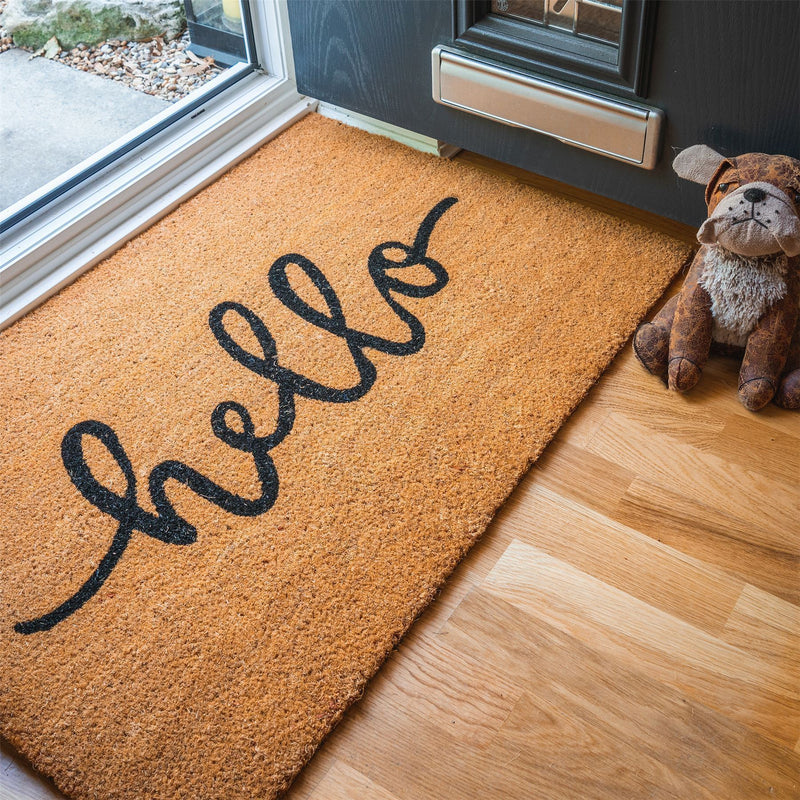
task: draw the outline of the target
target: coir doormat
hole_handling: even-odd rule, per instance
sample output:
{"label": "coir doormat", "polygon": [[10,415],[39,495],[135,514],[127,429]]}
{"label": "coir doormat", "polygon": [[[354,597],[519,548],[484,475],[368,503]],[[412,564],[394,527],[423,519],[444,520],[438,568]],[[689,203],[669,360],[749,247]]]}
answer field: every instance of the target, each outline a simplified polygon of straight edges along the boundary
{"label": "coir doormat", "polygon": [[495,511],[665,288],[688,254],[685,245],[566,200],[312,116],[301,122],[2,334],[2,523],[0,563],[0,733],[74,798],[271,798],[285,789],[486,526]]}

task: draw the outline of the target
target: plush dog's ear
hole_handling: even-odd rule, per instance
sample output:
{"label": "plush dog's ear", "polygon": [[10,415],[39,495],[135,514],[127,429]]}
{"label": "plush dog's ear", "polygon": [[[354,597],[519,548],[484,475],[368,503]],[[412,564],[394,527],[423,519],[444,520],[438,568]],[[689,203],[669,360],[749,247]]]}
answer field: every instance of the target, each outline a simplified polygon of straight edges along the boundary
{"label": "plush dog's ear", "polygon": [[680,177],[701,184],[707,184],[714,176],[721,163],[727,159],[706,145],[698,144],[682,150],[673,161],[673,169]]}

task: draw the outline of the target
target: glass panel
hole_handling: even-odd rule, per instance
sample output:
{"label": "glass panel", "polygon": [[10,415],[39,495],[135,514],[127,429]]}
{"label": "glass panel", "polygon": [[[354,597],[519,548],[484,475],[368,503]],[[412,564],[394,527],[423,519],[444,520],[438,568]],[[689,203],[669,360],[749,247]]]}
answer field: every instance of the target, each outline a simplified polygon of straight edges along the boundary
{"label": "glass panel", "polygon": [[610,43],[618,46],[619,42],[622,16],[622,0],[578,0],[577,18],[575,31],[578,35]]}
{"label": "glass panel", "polygon": [[544,14],[545,0],[492,0],[491,5],[491,11],[502,15],[540,23],[544,23]]}
{"label": "glass panel", "polygon": [[491,0],[491,11],[502,16],[509,17],[560,30],[584,38],[600,41],[619,46],[623,0]]}
{"label": "glass panel", "polygon": [[[6,30],[6,0],[0,0],[0,173],[0,213],[60,178],[78,165],[170,108],[172,104],[202,90],[204,84],[220,75],[226,67],[248,60],[240,0],[170,0],[169,15],[148,20],[123,19],[111,34],[101,25],[72,28],[53,12],[48,3],[29,3],[36,36],[14,20]],[[47,194],[62,191],[54,185]]]}
{"label": "glass panel", "polygon": [[567,31],[571,33],[574,29],[577,12],[577,0],[548,0],[547,5],[545,23],[548,27],[552,27]]}

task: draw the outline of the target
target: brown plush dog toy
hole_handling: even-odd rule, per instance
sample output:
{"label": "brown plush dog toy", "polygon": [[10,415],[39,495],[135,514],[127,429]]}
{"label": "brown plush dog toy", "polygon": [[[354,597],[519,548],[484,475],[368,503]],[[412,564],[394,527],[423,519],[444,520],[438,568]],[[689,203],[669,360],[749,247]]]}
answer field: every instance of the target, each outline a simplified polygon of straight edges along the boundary
{"label": "brown plush dog toy", "polygon": [[750,410],[759,410],[771,400],[785,409],[800,409],[800,180],[800,161],[794,158],[753,153],[727,159],[703,144],[681,151],[672,164],[679,176],[705,185],[709,216],[696,235],[702,246],[693,261],[680,293],[669,300],[650,323],[643,324],[634,335],[634,348],[637,358],[650,372],[666,380],[670,389],[686,392],[698,382],[712,346],[724,353],[743,356],[738,391],[741,403]]}

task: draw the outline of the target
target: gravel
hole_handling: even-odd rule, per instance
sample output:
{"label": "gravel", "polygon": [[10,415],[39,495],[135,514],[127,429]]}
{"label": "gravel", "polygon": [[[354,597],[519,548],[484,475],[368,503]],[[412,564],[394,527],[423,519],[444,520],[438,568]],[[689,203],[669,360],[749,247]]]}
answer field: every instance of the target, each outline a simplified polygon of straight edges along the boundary
{"label": "gravel", "polygon": [[[189,34],[186,30],[181,36],[171,41],[166,41],[160,37],[140,42],[113,40],[90,46],[82,44],[71,50],[62,50],[56,43],[35,53],[31,51],[31,57],[47,57],[58,63],[122,83],[138,91],[170,101],[177,101],[220,73],[222,68],[217,66],[211,58],[200,58],[188,50]],[[2,13],[5,9],[6,0],[0,0],[0,53],[15,46],[11,38],[2,26]]]}

